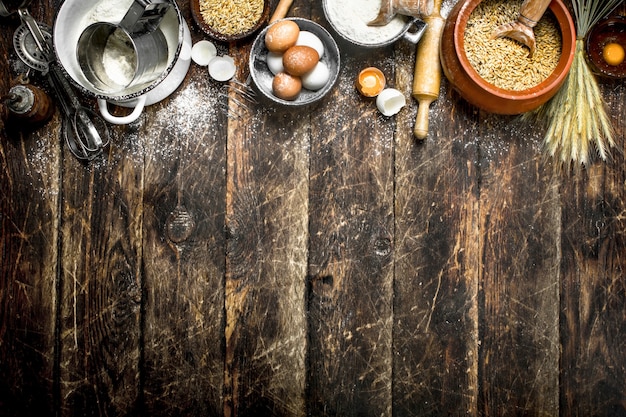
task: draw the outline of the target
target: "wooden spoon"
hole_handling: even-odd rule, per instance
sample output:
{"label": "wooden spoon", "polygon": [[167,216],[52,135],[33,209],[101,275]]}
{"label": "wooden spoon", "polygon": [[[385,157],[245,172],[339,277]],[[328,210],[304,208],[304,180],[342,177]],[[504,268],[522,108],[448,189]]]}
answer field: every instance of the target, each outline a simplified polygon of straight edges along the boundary
{"label": "wooden spoon", "polygon": [[377,17],[368,23],[368,25],[375,26],[383,26],[387,24],[398,14],[415,17],[416,18],[421,18],[420,13],[420,3],[424,0],[381,0],[381,3]]}
{"label": "wooden spoon", "polygon": [[536,44],[533,29],[544,14],[551,1],[552,0],[525,0],[520,9],[520,13],[518,17],[517,21],[507,23],[496,28],[492,34],[492,39],[507,37],[517,41],[529,48],[529,56],[532,57],[536,48]]}

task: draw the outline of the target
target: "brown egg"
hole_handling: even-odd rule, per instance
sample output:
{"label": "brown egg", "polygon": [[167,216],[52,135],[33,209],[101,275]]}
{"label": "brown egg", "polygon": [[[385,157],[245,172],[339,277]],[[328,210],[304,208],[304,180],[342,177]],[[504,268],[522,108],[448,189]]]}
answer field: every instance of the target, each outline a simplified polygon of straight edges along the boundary
{"label": "brown egg", "polygon": [[311,47],[302,45],[297,45],[289,48],[283,55],[283,64],[285,71],[294,76],[301,76],[312,70],[315,67],[319,60],[319,55],[317,51]]}
{"label": "brown egg", "polygon": [[273,78],[272,89],[274,94],[279,98],[286,100],[295,100],[298,96],[302,88],[302,83],[300,77],[290,75],[284,72],[280,72]]}
{"label": "brown egg", "polygon": [[268,50],[272,52],[284,52],[296,43],[300,32],[299,26],[294,21],[284,20],[273,24],[268,29],[265,36],[265,44]]}

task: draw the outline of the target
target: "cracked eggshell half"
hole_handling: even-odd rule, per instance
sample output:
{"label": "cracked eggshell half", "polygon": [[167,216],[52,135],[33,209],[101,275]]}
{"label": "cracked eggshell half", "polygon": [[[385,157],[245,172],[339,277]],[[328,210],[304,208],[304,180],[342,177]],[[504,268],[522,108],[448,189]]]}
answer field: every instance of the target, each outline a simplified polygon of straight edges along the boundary
{"label": "cracked eggshell half", "polygon": [[226,56],[219,56],[215,57],[209,62],[208,66],[209,74],[214,80],[219,81],[228,81],[235,75],[236,71],[236,66],[232,57],[224,55]]}
{"label": "cracked eggshell half", "polygon": [[211,42],[207,40],[201,40],[194,44],[191,51],[191,57],[194,62],[198,65],[203,66],[207,66],[210,62],[217,54],[217,50],[215,45]]}
{"label": "cracked eggshell half", "polygon": [[376,104],[379,111],[385,116],[392,116],[398,113],[406,104],[406,99],[402,92],[396,89],[392,88],[386,88],[377,96],[376,100]]}

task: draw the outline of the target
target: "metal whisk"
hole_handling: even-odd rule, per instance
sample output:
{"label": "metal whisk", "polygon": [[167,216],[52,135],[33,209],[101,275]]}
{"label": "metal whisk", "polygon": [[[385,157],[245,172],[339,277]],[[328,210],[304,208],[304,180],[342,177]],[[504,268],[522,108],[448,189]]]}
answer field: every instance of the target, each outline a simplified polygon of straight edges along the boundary
{"label": "metal whisk", "polygon": [[[252,79],[249,75],[245,83],[232,78],[228,83],[223,86],[223,90],[217,95],[221,98],[226,99],[220,101],[229,118],[235,119],[244,118],[244,112],[250,110],[250,105],[257,104],[256,95],[250,84]],[[235,94],[231,94],[232,91]]]}

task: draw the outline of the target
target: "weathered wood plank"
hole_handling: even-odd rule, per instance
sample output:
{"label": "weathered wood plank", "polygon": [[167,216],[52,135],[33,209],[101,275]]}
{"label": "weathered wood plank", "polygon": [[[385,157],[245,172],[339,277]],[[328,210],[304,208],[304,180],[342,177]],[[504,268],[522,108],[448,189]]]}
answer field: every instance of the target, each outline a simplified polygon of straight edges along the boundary
{"label": "weathered wood plank", "polygon": [[[236,93],[231,93],[230,105],[245,114],[245,118],[230,118],[228,126],[227,208],[226,217],[228,236],[226,267],[226,354],[225,377],[226,391],[224,416],[305,416],[305,354],[306,350],[305,283],[307,259],[307,240],[309,145],[309,114],[276,106],[263,99],[248,110],[236,107]],[[244,67],[248,61],[249,45],[234,45],[229,51]],[[291,8],[288,16],[308,16],[310,4],[304,3]],[[239,79],[245,80],[246,72],[242,71]]]}
{"label": "weathered wood plank", "polygon": [[381,116],[373,100],[360,96],[353,85],[359,69],[374,65],[380,67],[393,85],[393,49],[389,47],[370,51],[352,47],[338,38],[341,51],[342,68],[336,88],[319,107],[312,112],[311,123],[310,240],[309,282],[308,287],[309,370],[308,409],[310,415],[340,415],[345,416],[368,415],[389,415],[391,411],[392,358],[391,353],[393,287],[393,143],[395,119]]}
{"label": "weathered wood plank", "polygon": [[[62,270],[60,352],[62,415],[111,414],[131,413],[138,407],[139,389],[140,327],[142,248],[142,164],[130,150],[136,133],[135,128],[110,127],[111,145],[102,156],[87,165],[77,160],[64,147],[62,164],[63,172],[61,219],[61,266]],[[85,99],[85,105],[96,104]]]}
{"label": "weathered wood plank", "polygon": [[625,83],[601,83],[616,132],[617,148],[612,150],[613,162],[595,164],[585,171],[579,172],[564,181],[563,189],[561,311],[562,376],[561,399],[562,415],[575,416],[598,416],[603,415],[620,416],[626,414],[626,286],[624,278],[626,267],[626,199],[625,178],[626,124]]}
{"label": "weathered wood plank", "polygon": [[[411,111],[404,114],[400,120],[396,142],[396,233],[394,311],[394,414],[403,416],[418,415],[476,415],[478,346],[477,292],[480,273],[481,238],[479,224],[479,188],[478,145],[473,139],[478,129],[477,112],[452,92],[447,81],[443,81],[440,96],[430,109],[430,134],[424,142],[417,142],[413,135],[416,101],[411,102]],[[404,49],[398,62],[396,79],[410,93],[415,55]]]}
{"label": "weathered wood plank", "polygon": [[545,163],[542,152],[542,129],[531,129],[520,119],[482,114],[480,122],[479,142],[480,164],[480,228],[483,239],[482,262],[479,298],[480,346],[479,382],[480,386],[479,414],[497,416],[513,413],[535,416],[558,414],[559,364],[559,239],[561,223],[560,217],[559,178],[550,162]]}
{"label": "weathered wood plank", "polygon": [[95,412],[106,415],[131,413],[135,409],[139,395],[139,380],[141,281],[141,165],[137,165],[120,144],[127,137],[121,129],[114,129],[110,153],[105,158],[86,167],[65,150],[63,164],[64,171],[62,217],[62,246],[61,351],[60,355],[62,415],[86,415]]}
{"label": "weathered wood plank", "polygon": [[44,415],[53,413],[55,376],[54,372],[56,307],[58,274],[58,219],[59,179],[58,164],[52,161],[59,158],[59,142],[48,142],[48,131],[60,125],[56,119],[45,128],[32,133],[13,133],[1,136],[0,153],[3,168],[0,181],[1,193],[0,213],[2,244],[1,242],[2,259],[0,285],[0,415]]}
{"label": "weathered wood plank", "polygon": [[[0,416],[35,415],[461,415],[543,415],[584,416],[625,414],[625,221],[626,84],[602,82],[617,133],[614,160],[574,173],[553,173],[551,163],[542,160],[541,134],[518,120],[476,113],[444,84],[441,97],[431,107],[432,136],[421,144],[412,138],[416,104],[409,96],[414,60],[413,48],[403,41],[383,51],[361,51],[342,43],[342,78],[331,96],[318,105],[302,111],[275,109],[265,103],[239,111],[245,119],[226,119],[221,84],[210,81],[205,69],[194,66],[181,89],[170,98],[147,109],[139,121],[127,127],[112,127],[112,146],[103,159],[84,167],[73,158],[60,138],[59,114],[47,125],[24,134],[0,129]],[[372,102],[354,92],[354,75],[364,65],[379,65],[409,100],[409,106],[393,119],[380,116]],[[10,38],[20,22],[16,17],[2,20],[0,36],[0,93],[7,89],[16,68]],[[28,6],[34,17],[50,24],[62,0],[48,0]],[[321,2],[295,2],[289,13],[323,22]],[[249,40],[219,47],[236,57],[244,80]],[[196,41],[203,38],[190,17],[187,0],[180,4]]]}
{"label": "weathered wood plank", "polygon": [[219,107],[223,101],[217,97],[221,87],[210,81],[206,69],[192,64],[185,83],[169,98],[155,105],[149,110],[138,138],[143,147],[139,154],[145,157],[143,219],[144,307],[142,385],[146,416],[221,415],[223,397],[224,337],[224,290],[225,244],[224,232],[226,147],[226,117]]}
{"label": "weathered wood plank", "polygon": [[[60,128],[59,120],[56,116],[44,126],[31,126],[12,120],[0,124],[0,244],[2,258],[0,266],[0,416],[32,415],[50,415],[54,413],[57,389],[55,361],[55,338],[57,311],[56,307],[58,276],[58,221],[60,144],[55,133]],[[1,55],[0,74],[0,95],[4,96],[25,68],[18,60],[12,48],[13,33],[20,24],[19,17],[2,18],[0,30]],[[41,7],[30,10],[36,19],[46,21],[45,10]],[[45,80],[33,74],[29,81],[41,88],[46,88]],[[6,110],[2,104],[0,112]]]}
{"label": "weathered wood plank", "polygon": [[[120,389],[120,385],[134,385],[133,372],[125,372],[127,352],[133,340],[123,332],[133,312],[133,300],[123,290],[129,290],[129,278],[132,274],[124,264],[126,244],[103,239],[111,229],[121,232],[109,223],[123,224],[124,211],[117,220],[115,209],[110,211],[113,221],[97,209],[105,211],[116,205],[110,202],[122,200],[126,196],[113,187],[96,187],[99,193],[108,197],[96,202],[82,198],[89,194],[93,171],[87,170],[70,155],[60,134],[61,124],[59,117],[37,133],[38,141],[24,146],[20,145],[22,158],[38,170],[28,181],[32,196],[21,191],[13,196],[14,203],[25,204],[29,208],[21,212],[26,218],[13,220],[20,231],[22,238],[34,239],[32,244],[16,260],[12,274],[19,276],[22,267],[28,267],[25,283],[30,283],[29,307],[40,313],[36,321],[23,305],[14,317],[23,317],[29,322],[14,340],[20,345],[21,334],[31,338],[29,327],[36,326],[37,338],[22,345],[36,350],[40,360],[24,357],[22,365],[29,368],[27,382],[9,378],[5,380],[14,385],[15,401],[25,407],[36,407],[16,415],[52,415],[70,411],[74,415],[98,410],[96,396],[106,410],[116,409],[130,390]],[[52,26],[59,1],[47,1],[29,4],[30,13],[39,21]],[[79,232],[83,225],[94,233],[88,236]],[[81,392],[92,394],[91,401],[81,397]],[[121,291],[122,297],[107,297],[109,289],[113,295]],[[37,229],[29,230],[33,221],[37,223]],[[76,349],[79,337],[83,350]],[[12,157],[9,166],[18,161]],[[96,276],[104,278],[100,280],[90,279]],[[95,298],[80,298],[86,294]],[[42,261],[47,265],[37,266]]]}

